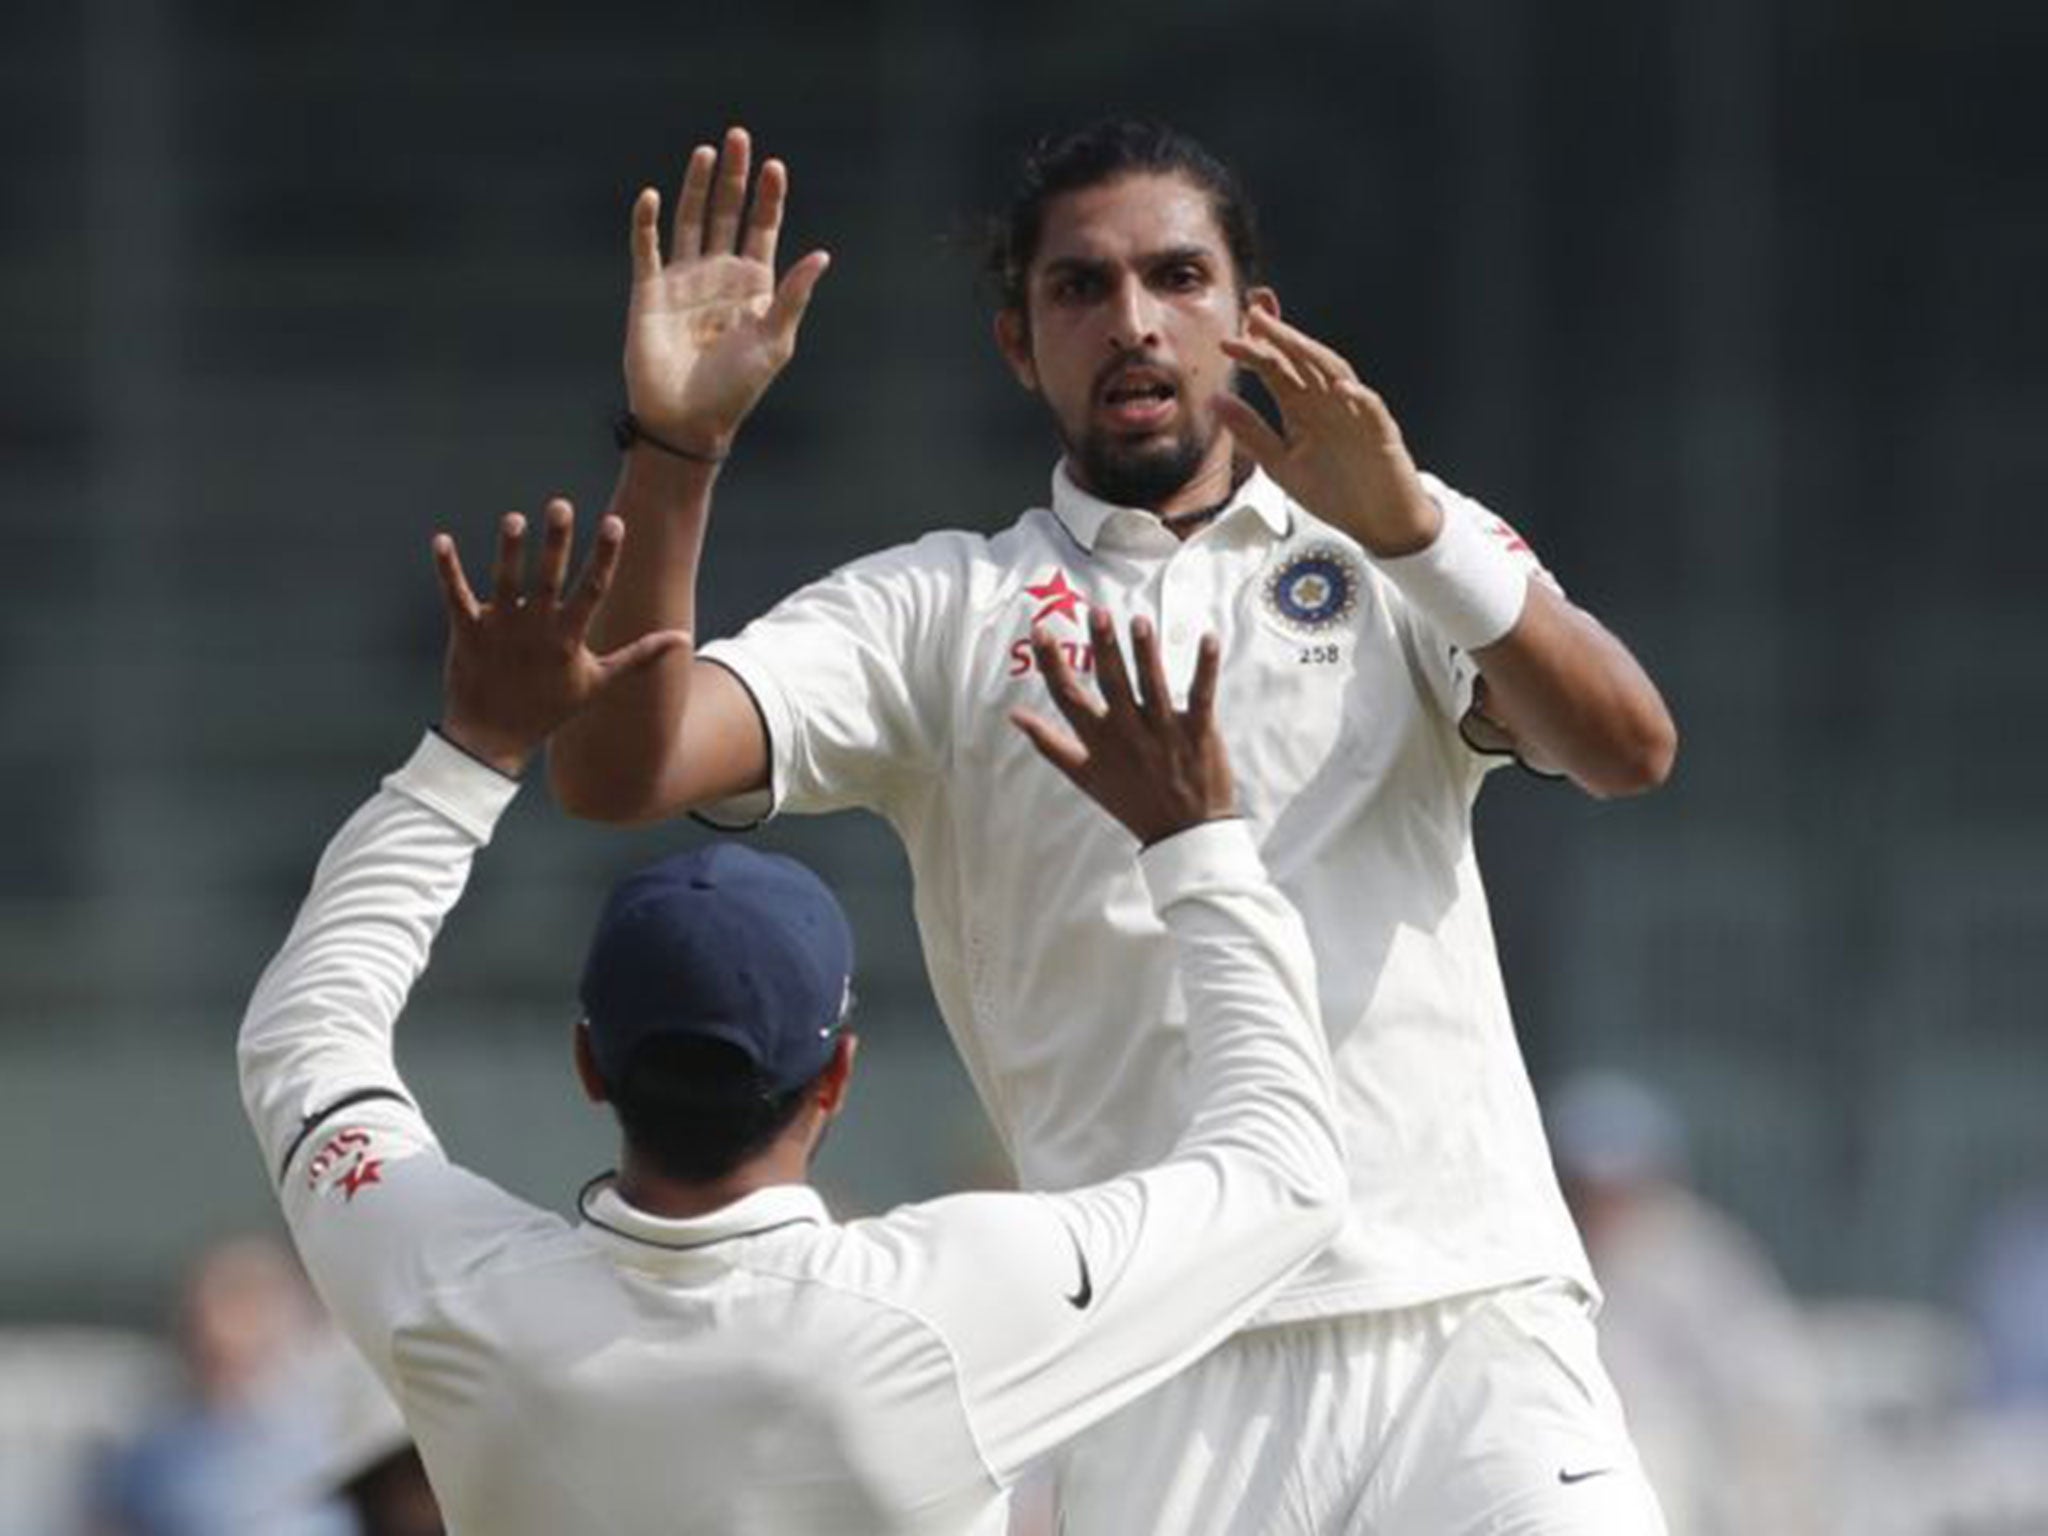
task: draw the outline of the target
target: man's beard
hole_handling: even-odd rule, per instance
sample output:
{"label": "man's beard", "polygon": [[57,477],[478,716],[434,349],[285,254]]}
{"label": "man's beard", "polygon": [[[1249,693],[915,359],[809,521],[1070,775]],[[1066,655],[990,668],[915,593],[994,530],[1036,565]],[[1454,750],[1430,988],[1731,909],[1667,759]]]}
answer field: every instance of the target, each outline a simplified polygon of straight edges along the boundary
{"label": "man's beard", "polygon": [[1168,442],[1152,439],[1139,444],[1120,442],[1095,429],[1085,430],[1077,441],[1070,438],[1065,446],[1084,488],[1103,501],[1122,506],[1153,510],[1179,492],[1193,479],[1207,454],[1208,444],[1198,439],[1192,423],[1184,423]]}

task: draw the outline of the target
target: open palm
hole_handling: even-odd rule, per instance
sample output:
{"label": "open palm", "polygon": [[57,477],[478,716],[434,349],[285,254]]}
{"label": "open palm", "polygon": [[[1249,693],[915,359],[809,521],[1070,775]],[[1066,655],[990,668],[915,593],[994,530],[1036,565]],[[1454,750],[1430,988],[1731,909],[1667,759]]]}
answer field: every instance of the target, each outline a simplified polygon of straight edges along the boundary
{"label": "open palm", "polygon": [[814,250],[776,280],[774,265],[788,186],[787,170],[778,159],[765,162],[747,210],[750,142],[743,128],[727,133],[722,154],[702,144],[692,152],[678,201],[669,257],[660,251],[660,194],[647,188],[635,202],[632,230],[633,284],[628,317],[625,368],[629,405],[644,426],[665,439],[706,455],[723,455],[738,427],[793,354],[800,320],[830,257]]}

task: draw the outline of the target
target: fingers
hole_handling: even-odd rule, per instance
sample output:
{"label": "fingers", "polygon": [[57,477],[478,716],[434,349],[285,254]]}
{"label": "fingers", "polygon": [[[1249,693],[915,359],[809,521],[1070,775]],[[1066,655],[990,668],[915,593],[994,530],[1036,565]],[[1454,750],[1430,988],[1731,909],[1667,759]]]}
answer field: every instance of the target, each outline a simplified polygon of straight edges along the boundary
{"label": "fingers", "polygon": [[755,189],[753,205],[747,223],[740,254],[772,268],[775,263],[777,244],[787,199],[788,173],[783,161],[771,158],[764,163]]}
{"label": "fingers", "polygon": [[472,622],[477,617],[479,606],[463,571],[455,542],[447,533],[437,533],[432,540],[431,547],[437,576],[451,622],[457,621]]}
{"label": "fingers", "polygon": [[[753,149],[748,131],[736,124],[727,130],[720,146],[698,145],[691,152],[677,204],[671,258],[677,262],[732,254],[773,267],[787,204],[788,172],[785,162],[772,158],[763,164],[748,201]],[[777,287],[775,319],[784,326],[795,325],[827,261],[823,253],[813,253]],[[641,207],[636,203],[634,245],[636,277],[658,270],[659,251],[652,248],[641,229]],[[647,219],[658,220],[658,196]]]}
{"label": "fingers", "polygon": [[1143,692],[1141,703],[1144,713],[1156,721],[1167,718],[1172,712],[1171,696],[1158,646],[1156,631],[1149,619],[1141,616],[1132,621],[1131,630],[1133,648],[1137,661]]}
{"label": "fingers", "polygon": [[1080,685],[1064,652],[1047,627],[1041,624],[1034,627],[1031,641],[1038,668],[1045,679],[1055,706],[1077,733],[1086,733],[1106,712]]}
{"label": "fingers", "polygon": [[1191,683],[1186,714],[1190,729],[1199,737],[1213,729],[1215,699],[1220,668],[1220,641],[1213,632],[1204,634],[1199,644],[1196,669]]}
{"label": "fingers", "polygon": [[1262,468],[1271,472],[1284,460],[1288,446],[1287,440],[1269,424],[1250,404],[1234,394],[1224,393],[1214,399],[1212,407],[1221,423],[1231,434],[1236,443]]}
{"label": "fingers", "polygon": [[574,520],[573,508],[565,498],[554,498],[546,503],[543,515],[543,542],[538,564],[536,593],[550,604],[558,600],[567,580]]}
{"label": "fingers", "polygon": [[509,512],[502,517],[492,582],[492,604],[502,610],[517,607],[521,598],[520,585],[524,554],[525,518],[517,512]]}
{"label": "fingers", "polygon": [[659,274],[661,267],[660,237],[659,233],[660,195],[654,188],[643,188],[635,199],[631,215],[629,240],[633,276],[636,282],[650,280]]}
{"label": "fingers", "polygon": [[1115,713],[1133,708],[1133,692],[1112,617],[1107,610],[1094,606],[1090,611],[1089,622],[1094,671],[1107,713]]}
{"label": "fingers", "polygon": [[1079,776],[1089,760],[1088,753],[1076,739],[1059,730],[1041,717],[1028,710],[1018,708],[1010,711],[1007,718],[1027,737],[1042,756],[1071,780],[1079,783]]}
{"label": "fingers", "polygon": [[717,175],[712,187],[704,247],[705,255],[731,254],[736,248],[741,216],[746,197],[751,157],[751,138],[743,127],[733,126],[726,132]]}
{"label": "fingers", "polygon": [[831,258],[827,251],[817,250],[808,254],[790,268],[779,283],[764,322],[772,334],[791,338],[801,321],[819,281],[829,266]]}
{"label": "fingers", "polygon": [[1272,342],[1300,367],[1312,370],[1333,386],[1357,378],[1349,362],[1338,352],[1278,317],[1263,310],[1252,310],[1248,327],[1255,336]]}
{"label": "fingers", "polygon": [[572,595],[563,608],[562,619],[569,632],[580,638],[591,622],[610,586],[618,564],[625,531],[623,522],[617,516],[605,515],[600,520],[580,578]]}
{"label": "fingers", "polygon": [[671,254],[673,259],[680,261],[693,259],[703,254],[705,220],[712,179],[717,160],[717,151],[708,145],[698,145],[691,152],[677,204]]}
{"label": "fingers", "polygon": [[1235,361],[1252,369],[1276,396],[1284,399],[1306,394],[1311,387],[1309,379],[1295,361],[1269,339],[1250,334],[1237,337],[1224,337],[1221,341],[1222,350]]}

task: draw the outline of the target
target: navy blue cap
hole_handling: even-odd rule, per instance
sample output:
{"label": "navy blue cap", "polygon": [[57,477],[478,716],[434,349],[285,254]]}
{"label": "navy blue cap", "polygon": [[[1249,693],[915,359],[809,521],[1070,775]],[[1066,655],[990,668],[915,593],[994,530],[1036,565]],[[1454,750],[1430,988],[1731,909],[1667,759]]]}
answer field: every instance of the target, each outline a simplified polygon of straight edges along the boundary
{"label": "navy blue cap", "polygon": [[579,990],[597,1065],[607,1083],[616,1083],[635,1045],[657,1036],[719,1039],[739,1049],[755,1064],[771,1092],[789,1092],[813,1080],[830,1059],[850,1000],[853,948],[850,928],[836,899],[814,873],[791,859],[723,841],[670,857],[623,879],[611,892],[599,917]]}

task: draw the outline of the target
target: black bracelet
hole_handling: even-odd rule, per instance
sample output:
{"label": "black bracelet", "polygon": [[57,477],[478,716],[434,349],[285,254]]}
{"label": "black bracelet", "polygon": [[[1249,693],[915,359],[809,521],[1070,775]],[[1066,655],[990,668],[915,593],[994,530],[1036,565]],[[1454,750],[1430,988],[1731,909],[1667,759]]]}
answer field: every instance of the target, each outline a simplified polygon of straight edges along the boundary
{"label": "black bracelet", "polygon": [[619,450],[623,453],[637,443],[645,443],[672,456],[696,463],[715,464],[723,462],[726,454],[709,454],[686,448],[657,436],[646,430],[630,410],[622,411],[614,418],[613,429],[614,440]]}

